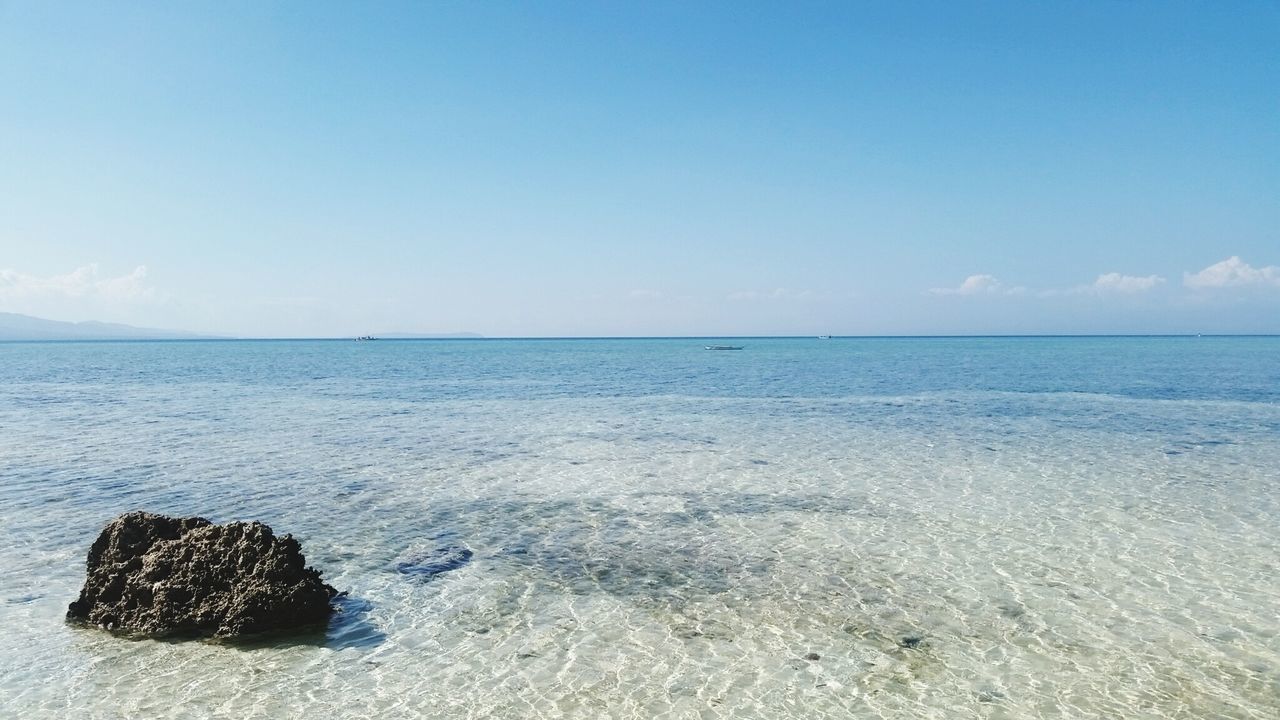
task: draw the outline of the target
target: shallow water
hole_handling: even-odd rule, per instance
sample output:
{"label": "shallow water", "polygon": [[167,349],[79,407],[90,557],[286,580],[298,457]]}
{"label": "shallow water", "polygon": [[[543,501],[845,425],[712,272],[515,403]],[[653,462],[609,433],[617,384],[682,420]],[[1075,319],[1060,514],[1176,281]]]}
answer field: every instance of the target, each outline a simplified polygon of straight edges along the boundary
{"label": "shallow water", "polygon": [[[706,352],[698,340],[69,343],[0,344],[0,628],[0,715],[7,717],[494,717],[1275,718],[1280,708],[1280,338],[1077,339],[742,340],[743,352]],[[106,520],[131,509],[264,521],[301,539],[309,560],[349,595],[326,633],[247,646],[124,640],[62,622],[82,580],[86,548]]]}

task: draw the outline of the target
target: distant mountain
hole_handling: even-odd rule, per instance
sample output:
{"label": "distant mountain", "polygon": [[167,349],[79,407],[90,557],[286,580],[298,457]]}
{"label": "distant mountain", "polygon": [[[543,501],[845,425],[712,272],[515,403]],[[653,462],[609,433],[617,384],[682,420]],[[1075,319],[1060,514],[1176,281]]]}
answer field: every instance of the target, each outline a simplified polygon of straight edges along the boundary
{"label": "distant mountain", "polygon": [[379,338],[394,339],[483,339],[483,335],[471,332],[439,333],[418,333],[391,332],[375,335]]}
{"label": "distant mountain", "polygon": [[20,314],[0,312],[0,341],[39,340],[89,340],[196,339],[208,337],[186,332],[143,328],[126,325],[93,321],[77,322],[54,321]]}

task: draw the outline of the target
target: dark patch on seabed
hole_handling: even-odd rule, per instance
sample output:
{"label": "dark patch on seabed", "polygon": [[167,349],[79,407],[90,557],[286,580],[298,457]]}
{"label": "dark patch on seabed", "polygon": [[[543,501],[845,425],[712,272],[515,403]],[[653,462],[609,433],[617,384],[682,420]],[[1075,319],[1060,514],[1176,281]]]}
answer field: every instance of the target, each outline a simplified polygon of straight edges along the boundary
{"label": "dark patch on seabed", "polygon": [[337,499],[342,499],[361,494],[369,487],[367,481],[357,480],[345,484],[334,496]]}
{"label": "dark patch on seabed", "polygon": [[924,637],[919,635],[905,635],[899,639],[898,643],[900,647],[907,649],[915,649],[921,646],[924,641]]}
{"label": "dark patch on seabed", "polygon": [[1177,455],[1198,450],[1215,448],[1221,446],[1237,444],[1233,440],[1210,439],[1205,440],[1180,440],[1171,442],[1168,449],[1163,450],[1166,455]]}
{"label": "dark patch on seabed", "polygon": [[[434,545],[423,550],[412,548],[396,562],[396,571],[428,579],[459,568],[472,560],[471,548],[476,548],[478,561],[506,564],[534,571],[539,582],[548,582],[558,590],[580,595],[601,592],[670,607],[681,605],[693,599],[739,590],[766,577],[781,559],[776,553],[751,554],[727,545],[709,541],[725,516],[760,516],[782,512],[866,514],[871,508],[853,498],[803,495],[746,494],[708,495],[700,493],[656,494],[659,498],[680,500],[678,510],[632,509],[599,500],[541,502],[533,499],[479,500],[434,506],[421,520],[423,526],[449,529],[433,538]],[[653,494],[639,493],[631,497],[643,500]]]}
{"label": "dark patch on seabed", "polygon": [[1163,454],[1170,457],[1206,451],[1211,451],[1223,446],[1228,446],[1238,444],[1234,441],[1230,440],[1208,439],[1210,440],[1182,440],[1169,442],[1169,446],[1162,450]]}
{"label": "dark patch on seabed", "polygon": [[407,551],[395,565],[395,571],[421,581],[428,581],[437,575],[459,569],[469,563],[473,556],[473,550],[458,544],[444,544],[427,548]]}

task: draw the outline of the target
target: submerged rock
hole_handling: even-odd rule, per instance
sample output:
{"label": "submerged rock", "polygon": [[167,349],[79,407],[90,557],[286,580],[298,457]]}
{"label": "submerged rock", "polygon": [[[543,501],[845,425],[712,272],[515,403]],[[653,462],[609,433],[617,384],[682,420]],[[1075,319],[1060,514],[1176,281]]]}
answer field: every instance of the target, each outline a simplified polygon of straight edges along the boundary
{"label": "submerged rock", "polygon": [[914,649],[920,647],[924,641],[924,637],[920,635],[906,635],[899,639],[898,643],[900,647],[908,649]]}
{"label": "submerged rock", "polygon": [[458,569],[469,563],[473,555],[472,550],[463,546],[450,544],[437,547],[415,547],[407,549],[394,564],[397,572],[425,581],[439,574]]}
{"label": "submerged rock", "polygon": [[298,542],[289,535],[276,537],[269,526],[256,522],[215,525],[203,518],[178,518],[133,511],[110,521],[89,550],[85,583],[77,600],[70,604],[66,617],[129,635],[151,637],[182,635],[230,638],[326,623],[332,610],[330,600],[338,593],[322,581],[320,571],[307,567]]}

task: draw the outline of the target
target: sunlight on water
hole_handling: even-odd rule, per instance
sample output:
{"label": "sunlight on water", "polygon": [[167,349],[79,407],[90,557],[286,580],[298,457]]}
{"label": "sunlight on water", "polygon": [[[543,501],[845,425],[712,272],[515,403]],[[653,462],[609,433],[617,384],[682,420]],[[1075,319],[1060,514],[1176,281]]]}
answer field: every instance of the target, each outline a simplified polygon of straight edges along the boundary
{"label": "sunlight on water", "polygon": [[[704,353],[698,341],[589,342],[0,344],[1,563],[6,581],[0,600],[0,713],[7,717],[492,717],[1275,718],[1280,709],[1280,340],[1214,339],[1211,347],[1178,340],[748,341],[743,353]],[[246,646],[123,640],[61,621],[80,585],[86,548],[106,520],[130,509],[264,521],[301,539],[309,560],[348,595],[326,633]]]}

